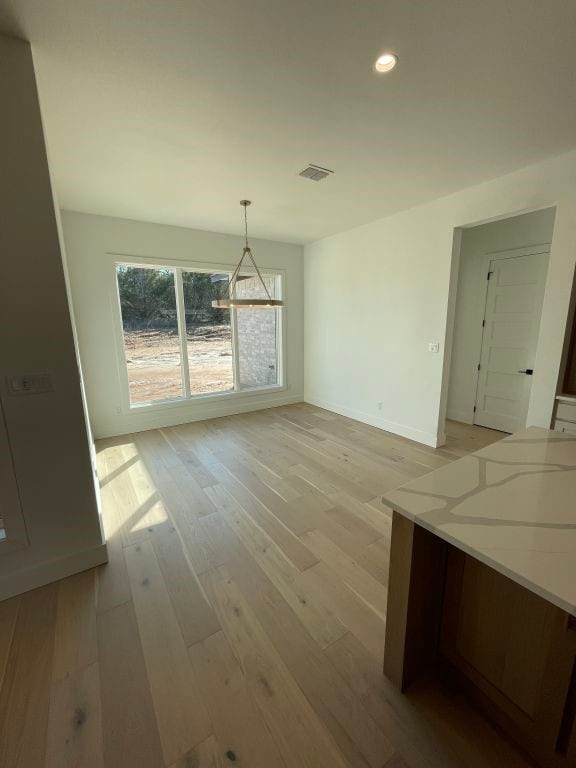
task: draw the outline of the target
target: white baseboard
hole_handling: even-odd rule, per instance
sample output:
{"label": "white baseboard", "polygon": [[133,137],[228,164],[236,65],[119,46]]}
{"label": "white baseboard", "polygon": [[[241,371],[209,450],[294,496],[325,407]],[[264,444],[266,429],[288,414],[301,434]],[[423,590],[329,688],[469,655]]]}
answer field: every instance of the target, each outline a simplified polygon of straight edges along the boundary
{"label": "white baseboard", "polygon": [[432,433],[427,432],[403,425],[399,423],[388,421],[382,418],[340,405],[328,402],[322,399],[305,395],[304,401],[311,404],[381,429],[388,432],[398,435],[422,444],[435,448],[443,444],[442,437]]}
{"label": "white baseboard", "polygon": [[153,429],[172,426],[270,408],[302,402],[303,398],[302,394],[292,395],[281,394],[267,396],[253,400],[244,399],[230,400],[220,403],[212,403],[204,405],[200,408],[195,404],[194,411],[185,406],[146,412],[137,412],[119,415],[108,422],[93,423],[92,428],[94,439],[113,437]]}
{"label": "white baseboard", "polygon": [[69,555],[59,559],[41,563],[35,566],[21,571],[17,571],[0,578],[0,601],[45,585],[88,569],[106,563],[108,559],[106,544],[102,544],[96,547]]}

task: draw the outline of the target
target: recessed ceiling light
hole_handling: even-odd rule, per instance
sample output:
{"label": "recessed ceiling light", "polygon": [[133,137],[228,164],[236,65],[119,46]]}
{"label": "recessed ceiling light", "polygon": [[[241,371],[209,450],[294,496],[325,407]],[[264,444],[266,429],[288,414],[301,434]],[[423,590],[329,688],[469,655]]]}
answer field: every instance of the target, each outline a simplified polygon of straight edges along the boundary
{"label": "recessed ceiling light", "polygon": [[388,72],[392,70],[396,65],[398,61],[398,57],[392,53],[385,53],[380,55],[376,61],[374,67],[377,72],[382,73]]}

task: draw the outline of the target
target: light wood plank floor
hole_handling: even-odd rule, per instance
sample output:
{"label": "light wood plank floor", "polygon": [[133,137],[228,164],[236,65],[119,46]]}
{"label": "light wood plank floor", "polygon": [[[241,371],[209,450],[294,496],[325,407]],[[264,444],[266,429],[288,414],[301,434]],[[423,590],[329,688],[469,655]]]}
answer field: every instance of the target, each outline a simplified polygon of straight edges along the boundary
{"label": "light wood plank floor", "polygon": [[401,697],[381,676],[391,513],[379,502],[381,493],[500,438],[500,433],[449,422],[447,447],[435,451],[309,405],[297,405],[99,441],[98,450],[105,529],[109,544],[110,563],[0,604],[0,765],[4,768],[220,768],[233,764],[245,768],[517,768],[528,765],[512,745],[454,693],[426,684]]}

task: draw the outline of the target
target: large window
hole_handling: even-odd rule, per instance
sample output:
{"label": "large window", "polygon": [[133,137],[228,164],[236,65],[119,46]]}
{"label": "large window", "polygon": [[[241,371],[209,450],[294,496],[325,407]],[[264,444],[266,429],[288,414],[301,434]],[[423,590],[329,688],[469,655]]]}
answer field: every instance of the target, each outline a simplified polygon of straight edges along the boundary
{"label": "large window", "polygon": [[[201,395],[231,392],[280,385],[280,308],[224,310],[212,308],[212,300],[225,295],[230,274],[165,267],[148,267],[117,264],[116,270],[119,293],[130,402],[132,406],[189,398]],[[254,277],[242,274],[237,284],[237,297],[259,297],[263,290]],[[272,298],[281,298],[281,279],[279,275],[265,275],[266,284]]]}

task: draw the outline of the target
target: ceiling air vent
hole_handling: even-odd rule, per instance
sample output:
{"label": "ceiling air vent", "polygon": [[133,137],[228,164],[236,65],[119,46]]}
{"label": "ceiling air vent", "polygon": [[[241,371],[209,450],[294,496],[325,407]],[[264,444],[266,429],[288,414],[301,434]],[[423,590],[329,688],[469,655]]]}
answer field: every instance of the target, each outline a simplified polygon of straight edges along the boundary
{"label": "ceiling air vent", "polygon": [[334,171],[312,164],[311,164],[299,173],[300,176],[310,179],[314,181],[319,181],[334,173]]}

